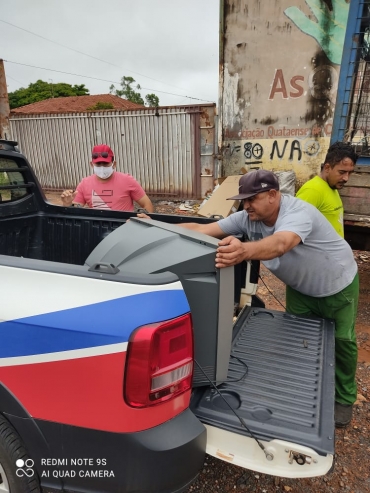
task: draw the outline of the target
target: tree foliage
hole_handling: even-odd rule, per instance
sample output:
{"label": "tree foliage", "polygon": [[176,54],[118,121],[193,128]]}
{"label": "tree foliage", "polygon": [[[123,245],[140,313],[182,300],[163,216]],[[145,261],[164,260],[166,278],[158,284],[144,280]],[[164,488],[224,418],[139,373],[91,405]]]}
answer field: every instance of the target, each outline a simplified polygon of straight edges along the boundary
{"label": "tree foliage", "polygon": [[114,107],[112,103],[101,102],[97,102],[96,104],[91,106],[86,109],[92,111],[93,111],[109,109],[114,109]]}
{"label": "tree foliage", "polygon": [[[123,98],[135,103],[143,105],[145,104],[143,99],[139,91],[141,90],[141,86],[138,84],[135,86],[132,85],[136,82],[132,77],[122,76],[120,84],[122,89],[118,89],[112,84],[110,87],[110,94],[116,95]],[[159,97],[152,93],[145,96],[146,106],[153,106],[157,107],[159,104]]]}
{"label": "tree foliage", "polygon": [[148,93],[145,97],[146,103],[147,106],[152,107],[158,107],[159,105],[159,97],[153,93],[149,94]]}
{"label": "tree foliage", "polygon": [[8,94],[10,109],[12,109],[40,101],[52,98],[59,97],[76,96],[89,95],[89,90],[84,84],[71,86],[73,85],[65,83],[49,83],[38,79],[35,83],[31,83],[27,88],[21,88]]}

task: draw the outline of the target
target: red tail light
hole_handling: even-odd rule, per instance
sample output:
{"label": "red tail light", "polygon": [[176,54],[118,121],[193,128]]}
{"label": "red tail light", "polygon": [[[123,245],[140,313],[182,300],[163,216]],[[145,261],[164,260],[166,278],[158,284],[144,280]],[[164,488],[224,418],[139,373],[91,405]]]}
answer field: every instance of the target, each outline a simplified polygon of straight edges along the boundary
{"label": "red tail light", "polygon": [[127,352],[124,395],[126,402],[133,407],[147,407],[170,399],[190,389],[193,375],[193,336],[192,323],[190,313],[178,318],[161,323],[152,324],[138,328],[130,337]]}

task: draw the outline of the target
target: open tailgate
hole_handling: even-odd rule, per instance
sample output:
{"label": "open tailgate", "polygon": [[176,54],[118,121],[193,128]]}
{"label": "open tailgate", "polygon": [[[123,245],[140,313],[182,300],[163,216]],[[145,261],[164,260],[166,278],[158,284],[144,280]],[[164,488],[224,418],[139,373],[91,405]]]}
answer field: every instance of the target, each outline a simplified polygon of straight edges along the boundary
{"label": "open tailgate", "polygon": [[[326,474],[333,464],[334,445],[334,321],[310,317],[299,317],[277,311],[249,307],[241,312],[234,326],[233,340],[228,373],[228,381],[217,386],[218,391],[213,387],[203,387],[194,391],[191,404],[192,410],[208,429],[207,453],[234,464],[263,473],[286,477],[310,477]],[[249,431],[266,447],[264,452]],[[244,427],[235,413],[243,419],[249,430]]]}

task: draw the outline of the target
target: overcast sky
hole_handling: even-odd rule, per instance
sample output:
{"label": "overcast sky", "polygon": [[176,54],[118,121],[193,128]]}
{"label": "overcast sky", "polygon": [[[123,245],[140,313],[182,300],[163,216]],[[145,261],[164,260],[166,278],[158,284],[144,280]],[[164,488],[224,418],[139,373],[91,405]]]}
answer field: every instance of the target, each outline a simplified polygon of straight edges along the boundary
{"label": "overcast sky", "polygon": [[[188,96],[207,102],[217,102],[218,92],[218,58],[219,0],[0,0],[0,58],[4,59],[8,92],[27,86],[39,79],[55,83],[84,84],[90,90],[90,94],[107,94],[112,81],[118,88],[121,76],[132,76],[142,87],[141,96],[154,92],[159,96],[161,105],[196,104],[199,100],[183,97]],[[28,67],[20,64],[24,64],[51,70]],[[69,75],[58,71],[78,75]]]}

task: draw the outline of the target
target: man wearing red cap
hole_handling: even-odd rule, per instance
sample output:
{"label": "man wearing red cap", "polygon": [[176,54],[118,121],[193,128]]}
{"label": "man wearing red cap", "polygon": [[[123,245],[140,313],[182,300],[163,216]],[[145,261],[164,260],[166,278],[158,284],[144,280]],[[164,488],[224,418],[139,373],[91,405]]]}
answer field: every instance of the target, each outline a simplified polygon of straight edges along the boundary
{"label": "man wearing red cap", "polygon": [[116,164],[112,150],[108,145],[102,144],[94,147],[92,151],[92,158],[91,165],[95,174],[83,179],[77,187],[76,191],[66,190],[60,195],[64,206],[71,206],[84,207],[86,204],[89,208],[129,211],[134,211],[134,202],[137,202],[139,206],[149,212],[154,212],[154,208],[152,203],[139,183],[130,175],[116,171]]}

